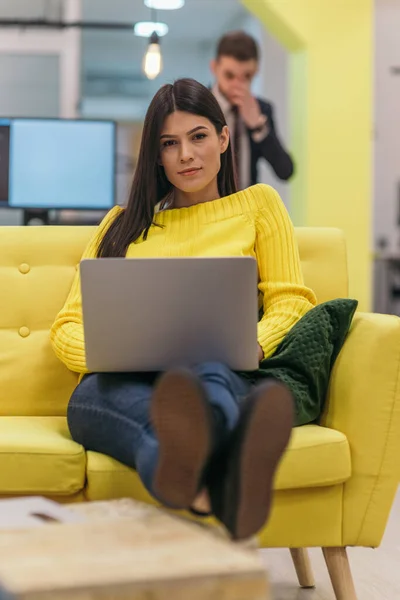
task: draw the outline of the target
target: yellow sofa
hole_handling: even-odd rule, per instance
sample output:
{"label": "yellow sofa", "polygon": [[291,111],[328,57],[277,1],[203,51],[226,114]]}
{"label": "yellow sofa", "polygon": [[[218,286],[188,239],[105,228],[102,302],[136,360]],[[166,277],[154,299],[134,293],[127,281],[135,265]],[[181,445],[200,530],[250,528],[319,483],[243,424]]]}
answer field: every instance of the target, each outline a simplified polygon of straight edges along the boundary
{"label": "yellow sofa", "polygon": [[[347,565],[343,547],[350,545],[377,547],[380,543],[399,479],[400,423],[399,367],[400,363],[400,321],[397,317],[356,313],[351,331],[333,370],[325,414],[320,426],[312,425],[296,429],[276,480],[276,493],[271,519],[260,538],[263,546],[302,548],[313,546],[323,547],[340,598],[353,598],[349,595],[340,596],[340,583],[334,573],[341,560]],[[151,502],[134,471],[103,455],[86,451],[70,439],[65,417],[67,402],[77,381],[76,374],[69,372],[56,358],[49,343],[49,329],[68,292],[82,252],[93,231],[92,227],[2,227],[0,234],[0,495],[40,494],[63,501],[94,500],[128,496]],[[347,297],[348,287],[345,242],[340,231],[328,229],[297,229],[297,235],[306,283],[316,291],[319,302],[338,297]],[[306,555],[293,549],[293,556],[303,583],[308,584],[304,572]]]}

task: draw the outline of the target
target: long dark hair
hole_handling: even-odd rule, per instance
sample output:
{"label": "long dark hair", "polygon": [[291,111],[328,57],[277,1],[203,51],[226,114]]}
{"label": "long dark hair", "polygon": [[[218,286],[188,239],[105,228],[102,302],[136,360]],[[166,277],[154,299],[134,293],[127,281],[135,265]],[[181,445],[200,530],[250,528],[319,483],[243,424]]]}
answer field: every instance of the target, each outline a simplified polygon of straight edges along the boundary
{"label": "long dark hair", "polygon": [[[125,257],[129,245],[143,235],[145,240],[153,222],[156,205],[172,192],[173,187],[166,177],[164,169],[159,163],[160,134],[166,117],[177,110],[187,112],[207,118],[215,127],[219,135],[226,123],[222,110],[211,91],[194,79],[179,79],[173,84],[164,85],[155,95],[146,114],[138,160],[126,209],[119,214],[108,229],[100,243],[97,254],[98,257]],[[218,176],[218,189],[221,197],[237,192],[231,144],[221,156],[221,166]]]}

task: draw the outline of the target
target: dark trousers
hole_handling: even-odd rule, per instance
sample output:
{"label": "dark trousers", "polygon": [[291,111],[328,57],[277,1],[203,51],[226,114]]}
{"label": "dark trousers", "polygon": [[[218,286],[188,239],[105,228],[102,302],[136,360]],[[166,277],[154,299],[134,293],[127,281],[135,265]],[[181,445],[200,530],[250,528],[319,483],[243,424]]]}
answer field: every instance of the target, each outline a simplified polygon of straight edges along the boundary
{"label": "dark trousers", "polygon": [[[158,460],[158,442],[154,434],[150,418],[150,408],[151,398],[157,374],[151,373],[93,373],[85,376],[72,394],[68,408],[68,423],[72,438],[87,449],[108,455],[127,465],[136,469],[144,485],[151,494],[156,497],[152,483]],[[216,363],[202,363],[192,370],[201,380],[214,413],[219,417],[221,439],[233,429],[238,421],[240,404],[248,394],[252,387],[251,383],[222,364]]]}

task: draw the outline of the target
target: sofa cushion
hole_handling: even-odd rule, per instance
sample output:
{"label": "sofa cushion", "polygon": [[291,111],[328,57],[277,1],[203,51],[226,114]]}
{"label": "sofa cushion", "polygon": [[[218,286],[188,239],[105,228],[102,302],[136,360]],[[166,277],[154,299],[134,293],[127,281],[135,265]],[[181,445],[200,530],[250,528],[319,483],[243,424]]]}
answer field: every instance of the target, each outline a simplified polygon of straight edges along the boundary
{"label": "sofa cushion", "polygon": [[82,446],[71,440],[65,417],[0,417],[0,486],[1,494],[20,494],[71,495],[83,489],[85,485],[86,455]]}
{"label": "sofa cushion", "polygon": [[64,303],[76,272],[76,267],[89,237],[92,233],[92,228],[61,228],[64,232],[61,237],[56,227],[0,227],[0,273],[1,277],[0,296],[0,415],[11,416],[65,416],[68,400],[77,382],[77,374],[69,371],[56,357],[50,343],[50,328],[58,312]]}
{"label": "sofa cushion", "polygon": [[276,489],[281,490],[316,487],[335,485],[347,481],[351,475],[351,459],[349,443],[345,435],[337,431],[315,425],[307,425],[294,429],[290,443],[278,471],[275,484]]}
{"label": "sofa cushion", "polygon": [[[279,469],[275,483],[275,489],[280,490],[329,486],[342,483],[351,477],[351,462],[349,445],[346,437],[342,433],[315,425],[308,425],[293,429],[291,441]],[[111,458],[95,452],[87,452],[87,497],[91,500],[114,498],[125,496],[133,497],[139,500],[149,501],[150,497],[142,485],[136,472]]]}
{"label": "sofa cushion", "polygon": [[85,490],[85,496],[89,501],[100,500],[117,499],[122,497],[133,498],[140,501],[158,504],[147,491],[143,485],[136,471],[108,456],[95,452],[89,451],[87,454],[87,486]]}

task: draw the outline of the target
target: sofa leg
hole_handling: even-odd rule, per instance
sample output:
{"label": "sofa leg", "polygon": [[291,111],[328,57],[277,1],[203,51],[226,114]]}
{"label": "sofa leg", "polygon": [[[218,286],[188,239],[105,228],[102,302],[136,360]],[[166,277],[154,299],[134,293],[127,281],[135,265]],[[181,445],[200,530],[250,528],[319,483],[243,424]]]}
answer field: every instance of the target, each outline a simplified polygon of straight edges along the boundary
{"label": "sofa leg", "polygon": [[347,554],[346,548],[340,547],[335,547],[333,548],[322,548],[323,552],[335,594],[337,600],[357,600],[357,598],[352,576]]}
{"label": "sofa leg", "polygon": [[297,575],[299,583],[302,588],[311,588],[315,587],[315,582],[313,573],[308,552],[306,548],[291,548],[290,551]]}

